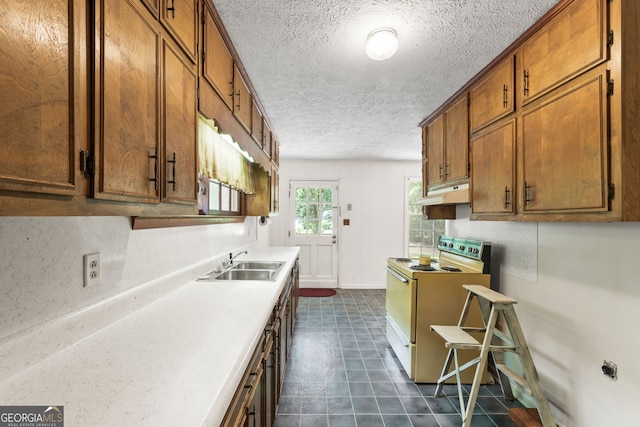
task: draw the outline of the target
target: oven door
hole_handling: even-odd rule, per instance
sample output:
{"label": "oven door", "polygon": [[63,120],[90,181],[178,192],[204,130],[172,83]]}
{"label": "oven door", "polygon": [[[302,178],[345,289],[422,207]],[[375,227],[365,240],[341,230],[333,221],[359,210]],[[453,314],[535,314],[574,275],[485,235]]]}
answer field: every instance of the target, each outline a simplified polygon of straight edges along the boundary
{"label": "oven door", "polygon": [[415,343],[416,298],[416,280],[406,277],[392,268],[387,266],[386,312],[388,316],[392,318],[395,324],[407,339],[411,342]]}
{"label": "oven door", "polygon": [[387,310],[386,323],[386,335],[390,344],[409,377],[413,378],[414,373],[415,355],[416,346],[415,345],[416,334],[415,330],[416,312],[416,280],[408,278],[390,267],[387,267],[386,312]]}

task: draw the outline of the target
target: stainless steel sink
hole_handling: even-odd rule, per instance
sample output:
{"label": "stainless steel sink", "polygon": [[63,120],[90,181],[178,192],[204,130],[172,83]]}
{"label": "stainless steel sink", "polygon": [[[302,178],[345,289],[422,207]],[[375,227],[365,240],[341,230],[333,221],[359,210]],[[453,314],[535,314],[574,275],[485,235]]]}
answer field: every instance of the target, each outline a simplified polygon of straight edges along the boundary
{"label": "stainless steel sink", "polygon": [[199,281],[225,281],[244,280],[267,281],[274,281],[285,262],[277,261],[240,261],[222,272],[213,271],[197,279]]}
{"label": "stainless steel sink", "polygon": [[213,280],[254,280],[271,281],[275,280],[277,274],[277,270],[265,270],[267,269],[259,270],[256,269],[250,270],[233,269],[224,272],[213,278]]}
{"label": "stainless steel sink", "polygon": [[284,262],[258,261],[241,261],[233,266],[233,270],[273,270],[278,271],[284,264]]}

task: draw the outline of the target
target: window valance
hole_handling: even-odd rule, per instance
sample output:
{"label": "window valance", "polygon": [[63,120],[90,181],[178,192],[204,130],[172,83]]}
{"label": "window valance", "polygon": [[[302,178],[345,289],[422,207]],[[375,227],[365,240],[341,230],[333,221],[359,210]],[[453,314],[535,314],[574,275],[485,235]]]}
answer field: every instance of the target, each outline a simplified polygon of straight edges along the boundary
{"label": "window valance", "polygon": [[242,150],[230,135],[222,134],[214,122],[200,117],[199,122],[199,173],[205,176],[231,186],[247,194],[253,194],[255,190],[254,174],[253,170],[254,164],[250,155]]}

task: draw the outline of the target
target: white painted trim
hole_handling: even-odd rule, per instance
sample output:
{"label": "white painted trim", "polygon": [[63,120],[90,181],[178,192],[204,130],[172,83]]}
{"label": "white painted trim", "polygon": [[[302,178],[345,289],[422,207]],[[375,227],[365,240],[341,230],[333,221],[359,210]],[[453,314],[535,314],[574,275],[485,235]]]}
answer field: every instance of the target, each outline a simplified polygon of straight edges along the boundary
{"label": "white painted trim", "polygon": [[339,289],[386,289],[386,284],[341,284]]}

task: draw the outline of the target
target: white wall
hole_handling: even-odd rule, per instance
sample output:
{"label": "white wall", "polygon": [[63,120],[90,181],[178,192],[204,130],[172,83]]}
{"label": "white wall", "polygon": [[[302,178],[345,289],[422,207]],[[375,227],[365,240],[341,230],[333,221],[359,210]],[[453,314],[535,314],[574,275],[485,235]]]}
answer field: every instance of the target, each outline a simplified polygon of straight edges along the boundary
{"label": "white wall", "polygon": [[[341,288],[367,288],[384,287],[386,279],[384,266],[388,257],[400,256],[404,254],[404,196],[406,176],[421,177],[421,162],[353,161],[315,161],[282,159],[280,166],[280,213],[271,219],[271,244],[278,246],[288,246],[287,230],[293,219],[289,212],[288,184],[290,180],[313,179],[339,180],[339,202],[342,214],[339,220],[338,239],[338,283]],[[350,226],[343,225],[343,219],[350,219]],[[347,211],[347,204],[352,204],[352,211]]]}
{"label": "white wall", "polygon": [[[0,217],[0,327],[0,339],[110,297],[163,276],[176,275],[176,280],[190,281],[206,271],[195,272],[188,269],[211,258],[211,267],[218,258],[228,256],[228,252],[247,245],[262,245],[268,243],[268,227],[259,227],[255,217],[247,218],[244,223],[144,230],[131,230],[129,217],[52,217],[42,218]],[[82,288],[82,255],[100,251],[102,283],[94,288]],[[175,275],[184,269],[186,274]],[[205,264],[200,269],[209,267]]]}
{"label": "white wall", "polygon": [[[640,260],[640,223],[520,223],[469,221],[469,208],[461,205],[457,210],[458,219],[449,223],[449,233],[455,236],[466,236],[492,241],[496,257],[492,257],[492,282],[500,291],[518,300],[516,309],[545,390],[553,406],[558,421],[565,426],[590,427],[638,425],[637,402],[640,391],[640,353],[637,327],[640,323],[640,283],[637,270]],[[616,382],[602,375],[601,366],[605,359],[617,363],[619,376]]]}

